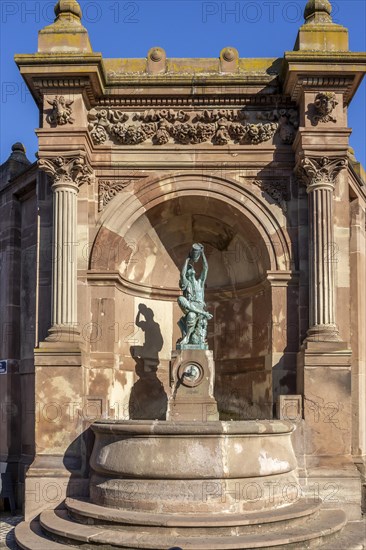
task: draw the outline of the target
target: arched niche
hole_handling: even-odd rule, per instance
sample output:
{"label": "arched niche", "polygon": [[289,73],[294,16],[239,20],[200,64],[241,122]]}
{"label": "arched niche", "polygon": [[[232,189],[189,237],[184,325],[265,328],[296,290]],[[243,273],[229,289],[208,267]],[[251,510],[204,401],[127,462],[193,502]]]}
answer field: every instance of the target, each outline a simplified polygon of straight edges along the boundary
{"label": "arched niche", "polygon": [[[214,317],[209,327],[209,344],[214,353],[216,364],[216,395],[222,418],[269,418],[272,412],[272,291],[266,274],[290,269],[290,242],[272,212],[251,189],[244,189],[234,182],[218,178],[184,174],[180,176],[146,180],[116,197],[100,217],[100,228],[90,257],[90,275],[94,279],[112,279],[123,297],[123,307],[115,307],[115,321],[121,317],[134,319],[142,303],[154,312],[154,322],[158,322],[164,343],[159,352],[159,363],[157,374],[168,392],[170,354],[179,335],[177,324],[181,313],[177,304],[179,273],[193,242],[204,243],[209,265],[206,293],[208,307]],[[120,353],[125,357],[124,364],[126,369],[137,369],[132,357],[128,361],[128,343],[120,341]],[[150,399],[148,390],[143,399]]]}

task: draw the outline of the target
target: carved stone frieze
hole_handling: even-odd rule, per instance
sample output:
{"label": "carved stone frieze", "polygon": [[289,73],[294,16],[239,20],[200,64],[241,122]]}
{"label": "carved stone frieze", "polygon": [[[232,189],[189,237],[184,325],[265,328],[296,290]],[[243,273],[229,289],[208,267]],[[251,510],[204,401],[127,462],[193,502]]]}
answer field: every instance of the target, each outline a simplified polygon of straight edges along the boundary
{"label": "carved stone frieze", "polygon": [[73,157],[61,157],[43,158],[38,161],[38,165],[39,169],[43,170],[53,179],[53,183],[66,182],[71,183],[79,187],[84,183],[89,184],[92,182],[93,172],[91,168],[82,156],[77,156]]}
{"label": "carved stone frieze", "polygon": [[288,181],[284,180],[265,180],[257,179],[253,180],[253,184],[259,187],[261,191],[268,194],[282,210],[285,214],[287,211],[287,203],[290,199],[289,188]]}
{"label": "carved stone frieze", "polygon": [[110,179],[100,179],[98,183],[98,193],[99,197],[98,206],[98,210],[100,211],[120,192],[131,182],[131,179],[120,179],[114,180]]}
{"label": "carved stone frieze", "polygon": [[55,96],[52,102],[47,99],[47,103],[52,107],[52,111],[48,118],[50,124],[55,125],[60,125],[71,124],[74,122],[74,118],[72,116],[72,109],[71,107],[74,101],[68,100],[63,96]]}
{"label": "carved stone frieze", "polygon": [[[293,109],[282,109],[264,113],[248,112],[242,109],[219,109],[189,112],[171,109],[149,110],[142,113],[128,113],[115,109],[93,109],[89,114],[89,130],[94,143],[98,145],[105,143],[108,139],[124,145],[133,145],[142,143],[149,140],[156,145],[163,145],[169,142],[184,144],[194,144],[210,142],[216,145],[225,145],[229,143],[247,144],[258,144],[269,140],[278,132],[283,142],[289,144],[293,142],[298,124],[297,119],[297,111]],[[255,119],[265,121],[257,123]]]}
{"label": "carved stone frieze", "polygon": [[320,184],[330,185],[330,186],[334,187],[336,178],[341,170],[347,167],[348,163],[347,159],[340,157],[338,157],[331,159],[327,157],[304,157],[301,158],[296,170],[296,174],[300,181],[306,185],[308,189],[312,187],[315,187]]}
{"label": "carved stone frieze", "polygon": [[315,112],[312,117],[312,124],[316,125],[320,122],[326,123],[327,122],[332,122],[336,123],[336,120],[331,114],[335,108],[338,104],[335,93],[333,92],[320,92],[315,96],[314,106]]}
{"label": "carved stone frieze", "polygon": [[296,133],[299,125],[298,118],[298,113],[296,109],[277,109],[267,112],[263,112],[258,115],[258,118],[265,120],[269,120],[278,124],[278,129],[280,137],[283,143],[288,144],[292,144],[295,138]]}

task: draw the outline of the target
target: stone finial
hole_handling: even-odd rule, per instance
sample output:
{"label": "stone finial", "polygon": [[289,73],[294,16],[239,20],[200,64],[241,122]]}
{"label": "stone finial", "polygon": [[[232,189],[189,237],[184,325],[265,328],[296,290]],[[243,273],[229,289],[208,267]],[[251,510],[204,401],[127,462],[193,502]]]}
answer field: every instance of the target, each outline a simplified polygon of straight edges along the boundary
{"label": "stone finial", "polygon": [[81,21],[82,15],[82,11],[77,0],[58,0],[54,10],[56,17],[55,22],[39,31],[38,50],[39,53],[82,53],[92,53],[92,48],[89,39],[87,31],[83,26]]}
{"label": "stone finial", "polygon": [[4,187],[10,180],[26,170],[31,164],[31,163],[26,156],[26,150],[23,144],[18,142],[11,147],[12,151],[9,157],[0,167],[0,188]]}
{"label": "stone finial", "polygon": [[149,50],[147,57],[147,72],[150,74],[155,74],[162,73],[166,72],[166,53],[164,49],[160,47],[154,47]]}
{"label": "stone finial", "polygon": [[239,67],[239,54],[237,49],[233,47],[226,47],[221,50],[220,55],[220,72],[236,72]]}
{"label": "stone finial", "polygon": [[13,153],[11,154],[19,152],[25,155],[26,154],[26,150],[24,145],[20,142],[17,142],[11,146],[13,147],[11,148]]}
{"label": "stone finial", "polygon": [[25,147],[22,143],[18,142],[14,143],[16,144],[13,144],[11,149],[12,151],[10,155],[8,160],[18,164],[19,165],[29,166],[31,163],[28,159],[26,155],[26,151]]}
{"label": "stone finial", "polygon": [[79,4],[76,0],[58,0],[58,1],[54,9],[55,14],[57,19],[61,17],[73,17],[81,20],[82,15],[82,11]]}
{"label": "stone finial", "polygon": [[332,9],[331,3],[327,0],[308,0],[305,9],[304,14],[305,22],[308,23],[319,24],[323,24],[332,23],[332,19],[331,15]]}
{"label": "stone finial", "polygon": [[334,23],[331,16],[332,6],[329,0],[308,0],[304,13],[305,23],[300,27],[294,49],[296,51],[329,52],[344,52],[349,51],[348,29],[341,25]]}

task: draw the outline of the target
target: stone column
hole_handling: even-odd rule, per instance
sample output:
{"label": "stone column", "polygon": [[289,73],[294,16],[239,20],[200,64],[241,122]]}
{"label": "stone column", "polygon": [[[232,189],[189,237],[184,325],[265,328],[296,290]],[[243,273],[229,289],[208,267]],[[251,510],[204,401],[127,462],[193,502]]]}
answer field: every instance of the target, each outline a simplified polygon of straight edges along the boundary
{"label": "stone column", "polygon": [[304,423],[297,432],[296,445],[299,455],[303,455],[304,464],[307,478],[305,494],[309,496],[308,490],[312,487],[316,487],[321,497],[327,503],[329,486],[335,487],[336,496],[334,501],[342,502],[342,506],[350,519],[358,519],[360,507],[360,485],[359,476],[351,455],[352,411],[351,388],[351,352],[347,342],[341,340],[337,325],[335,297],[335,269],[339,260],[334,242],[333,194],[335,189],[337,175],[342,169],[347,167],[347,159],[343,156],[330,158],[323,156],[302,156],[299,161],[297,173],[306,185],[308,196],[309,226],[309,331],[298,355],[297,370],[297,393],[303,395],[303,403]]}
{"label": "stone column", "polygon": [[335,295],[334,262],[336,258],[336,252],[334,243],[333,218],[333,195],[336,177],[341,170],[347,166],[347,160],[340,158],[330,159],[326,157],[303,157],[300,162],[298,173],[307,187],[309,215],[309,327],[307,340],[323,342],[340,341],[335,315]]}
{"label": "stone column", "polygon": [[52,323],[47,340],[66,342],[73,342],[79,333],[78,328],[77,307],[77,197],[80,186],[84,183],[90,183],[92,170],[86,165],[84,158],[79,156],[61,157],[39,160],[39,168],[45,171],[53,179],[52,188],[54,194],[53,207],[53,264],[52,287]]}

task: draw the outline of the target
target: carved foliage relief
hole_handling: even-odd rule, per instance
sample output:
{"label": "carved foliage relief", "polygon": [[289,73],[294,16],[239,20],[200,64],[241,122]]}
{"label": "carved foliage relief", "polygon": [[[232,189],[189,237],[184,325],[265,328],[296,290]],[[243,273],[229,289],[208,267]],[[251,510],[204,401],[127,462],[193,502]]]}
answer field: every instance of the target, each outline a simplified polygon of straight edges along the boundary
{"label": "carved foliage relief", "polygon": [[290,199],[289,184],[289,180],[260,180],[258,179],[253,181],[253,184],[260,188],[263,193],[267,193],[272,199],[282,210],[285,214],[287,211],[287,203]]}
{"label": "carved foliage relief", "polygon": [[340,157],[333,158],[323,157],[310,157],[302,156],[296,170],[296,174],[300,181],[308,187],[315,187],[319,184],[329,184],[330,186],[334,186],[336,178],[341,170],[347,167],[348,163],[347,159]]}
{"label": "carved foliage relief", "polygon": [[43,158],[38,161],[38,165],[39,169],[44,170],[52,179],[54,184],[55,183],[63,182],[73,184],[79,187],[84,183],[88,184],[92,183],[93,176],[93,172],[90,166],[88,165],[83,157],[78,156],[76,157],[65,157]]}
{"label": "carved foliage relief", "polygon": [[98,191],[99,197],[98,206],[99,212],[119,193],[131,182],[131,179],[121,179],[113,180],[99,179]]}
{"label": "carved foliage relief", "polygon": [[[258,144],[269,140],[278,132],[283,143],[289,144],[293,142],[298,126],[297,111],[293,109],[277,109],[272,111],[255,113],[239,109],[206,110],[198,112],[186,112],[182,110],[165,109],[157,110],[148,110],[142,113],[126,113],[120,110],[99,108],[89,111],[89,130],[94,143],[98,145],[105,143],[109,138],[116,143],[127,145],[134,145],[149,141],[155,145],[163,145],[170,142],[186,145],[210,142],[216,145],[225,145],[229,143],[246,144]],[[256,123],[252,118],[263,121]]]}

